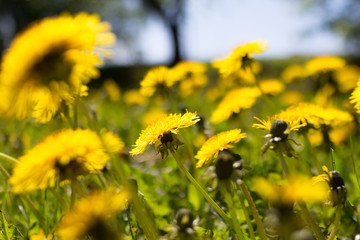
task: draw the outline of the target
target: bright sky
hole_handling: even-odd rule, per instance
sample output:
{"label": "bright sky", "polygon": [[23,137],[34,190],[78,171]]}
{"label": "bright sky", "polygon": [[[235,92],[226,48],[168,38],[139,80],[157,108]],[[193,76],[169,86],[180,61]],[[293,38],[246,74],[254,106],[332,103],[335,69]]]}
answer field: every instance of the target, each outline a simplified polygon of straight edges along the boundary
{"label": "bright sky", "polygon": [[[266,40],[269,46],[268,50],[260,56],[270,58],[284,57],[294,55],[311,55],[340,54],[343,50],[343,43],[339,36],[321,31],[316,32],[311,35],[304,34],[307,30],[321,22],[320,16],[301,12],[299,6],[300,1],[272,0],[189,0],[181,39],[183,41],[184,57],[190,60],[207,61],[226,56],[231,49],[242,43],[259,39]],[[154,64],[165,63],[169,57],[171,47],[167,32],[159,19],[153,17],[145,25],[139,40],[140,51],[144,62]]]}

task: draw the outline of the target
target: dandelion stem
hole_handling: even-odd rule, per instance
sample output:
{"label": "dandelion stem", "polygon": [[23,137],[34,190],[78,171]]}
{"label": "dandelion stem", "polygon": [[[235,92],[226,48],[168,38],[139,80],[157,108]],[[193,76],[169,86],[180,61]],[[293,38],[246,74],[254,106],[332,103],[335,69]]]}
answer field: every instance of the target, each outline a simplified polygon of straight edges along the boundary
{"label": "dandelion stem", "polygon": [[0,152],[0,158],[5,160],[11,163],[19,163],[19,160],[16,159],[6,154]]}
{"label": "dandelion stem", "polygon": [[[155,221],[151,218],[148,212],[145,207],[141,203],[137,194],[132,194],[131,197],[131,202],[133,203],[135,216],[147,239],[152,240],[157,240],[158,238],[157,230],[155,225]],[[127,184],[128,180],[125,170],[120,162],[114,160],[116,159],[112,158],[112,163],[116,172],[119,176],[122,183],[124,185],[130,188],[131,192],[135,192],[131,188],[131,184]]]}
{"label": "dandelion stem", "polygon": [[[325,238],[322,233],[321,230],[312,217],[305,203],[298,203],[302,211],[302,214],[312,231],[314,232],[318,240],[325,240]],[[281,150],[277,149],[276,151],[280,159],[284,172],[285,177],[288,177],[290,173],[288,167],[282,154]]]}
{"label": "dandelion stem", "polygon": [[232,223],[231,218],[228,217],[225,213],[211,197],[206,192],[201,186],[192,176],[187,170],[180,159],[179,158],[177,154],[174,150],[174,149],[170,147],[170,150],[173,156],[177,162],[180,169],[188,179],[197,189],[203,196],[211,205],[223,219],[225,221],[229,223]]}
{"label": "dandelion stem", "polygon": [[336,216],[334,221],[334,225],[332,229],[329,237],[328,240],[332,240],[334,239],[336,235],[337,229],[340,223],[342,210],[342,206],[341,204],[337,206],[336,213],[335,212]]}
{"label": "dandelion stem", "polygon": [[239,222],[237,218],[237,215],[234,209],[234,204],[231,196],[230,183],[228,180],[223,180],[225,181],[220,181],[218,186],[222,194],[224,195],[225,201],[227,205],[231,216],[232,222],[234,228],[238,238],[240,239],[244,239],[243,235],[244,235]]}
{"label": "dandelion stem", "polygon": [[303,135],[308,146],[310,150],[312,158],[313,161],[317,170],[317,171],[319,175],[322,171],[321,165],[317,157],[315,150],[312,145],[310,140],[306,132],[304,135],[303,133]]}
{"label": "dandelion stem", "polygon": [[265,240],[267,237],[264,229],[263,224],[261,220],[254,202],[247,187],[244,182],[245,181],[240,180],[239,183],[239,184],[244,195],[249,205],[250,210],[254,218],[257,225],[257,229],[260,235],[261,239]]}
{"label": "dandelion stem", "polygon": [[240,204],[242,208],[249,230],[250,236],[252,240],[255,240],[255,236],[254,231],[250,218],[249,214],[246,207],[244,203],[244,196],[243,198],[242,194],[238,194],[239,200],[240,200]]}
{"label": "dandelion stem", "polygon": [[43,217],[39,211],[37,209],[34,204],[31,200],[26,194],[22,194],[23,199],[27,200],[26,201],[29,205],[29,206],[39,221],[40,224],[43,229],[45,229],[45,221]]}
{"label": "dandelion stem", "polygon": [[289,171],[290,172],[285,160],[281,151],[281,149],[280,151],[277,147],[276,150],[276,151],[280,159],[281,164],[284,172],[284,174],[286,177],[289,175]]}
{"label": "dandelion stem", "polygon": [[325,240],[325,238],[321,231],[321,230],[317,224],[315,222],[312,216],[305,203],[298,203],[302,211],[302,214],[312,231],[315,233],[317,239],[321,240]]}
{"label": "dandelion stem", "polygon": [[49,188],[50,190],[57,199],[58,199],[64,210],[67,210],[69,207],[67,203],[64,199],[61,194],[60,194],[53,188]]}
{"label": "dandelion stem", "polygon": [[350,140],[349,138],[350,144],[351,158],[352,160],[354,172],[356,177],[359,189],[360,189],[360,183],[358,174],[356,168],[357,170],[354,156],[354,151],[352,138],[350,135]]}

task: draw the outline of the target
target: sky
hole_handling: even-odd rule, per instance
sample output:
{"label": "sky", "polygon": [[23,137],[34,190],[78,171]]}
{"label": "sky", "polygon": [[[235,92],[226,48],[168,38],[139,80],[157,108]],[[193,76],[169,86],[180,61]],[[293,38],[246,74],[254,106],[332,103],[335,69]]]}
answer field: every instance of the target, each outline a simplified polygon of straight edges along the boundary
{"label": "sky", "polygon": [[[344,44],[340,37],[329,32],[321,31],[315,31],[310,35],[306,33],[322,22],[320,16],[313,13],[301,11],[299,3],[302,1],[272,0],[189,0],[185,13],[184,24],[182,28],[181,37],[184,51],[183,56],[188,60],[209,61],[226,56],[231,50],[242,43],[254,41],[259,39],[267,41],[269,47],[267,51],[261,54],[260,58],[281,58],[296,55],[339,55],[344,49]],[[160,19],[155,15],[150,17],[144,26],[138,39],[139,52],[144,63],[155,64],[165,63],[170,58],[171,46],[166,29]]]}

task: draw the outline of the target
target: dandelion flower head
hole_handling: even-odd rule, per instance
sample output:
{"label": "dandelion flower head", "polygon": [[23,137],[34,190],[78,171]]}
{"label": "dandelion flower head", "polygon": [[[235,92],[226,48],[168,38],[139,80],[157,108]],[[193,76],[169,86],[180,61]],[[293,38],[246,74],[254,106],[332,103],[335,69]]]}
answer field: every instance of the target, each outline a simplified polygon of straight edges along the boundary
{"label": "dandelion flower head", "polygon": [[280,80],[271,78],[266,78],[268,79],[263,79],[259,82],[259,86],[262,92],[262,93],[272,95],[277,95],[285,90],[285,85]]}
{"label": "dandelion flower head", "polygon": [[203,144],[201,148],[198,152],[195,157],[198,161],[196,165],[197,168],[202,167],[203,165],[208,163],[213,157],[217,157],[220,151],[235,147],[231,144],[239,142],[242,139],[246,137],[246,133],[241,133],[241,129],[233,129],[233,130],[222,132],[210,138]]}
{"label": "dandelion flower head", "polygon": [[157,92],[161,95],[165,95],[168,91],[179,79],[177,79],[174,75],[172,70],[165,66],[158,66],[150,69],[146,74],[144,78],[140,83],[141,88],[140,89],[140,93],[147,97],[149,97],[153,96],[155,92]]}
{"label": "dandelion flower head", "polygon": [[255,104],[257,99],[261,94],[260,90],[256,87],[243,87],[237,88],[232,90],[228,92],[224,98],[219,104],[215,110],[212,114],[210,120],[213,124],[219,123],[229,118],[233,113],[239,113],[243,109],[249,109]]}
{"label": "dandelion flower head", "polygon": [[134,147],[130,153],[133,155],[137,155],[143,153],[148,145],[152,144],[156,144],[156,146],[160,145],[163,136],[169,134],[173,133],[174,134],[178,134],[178,129],[188,127],[193,125],[200,120],[196,113],[187,112],[184,114],[171,114],[166,117],[162,119],[158,119],[157,121],[152,123],[148,125],[146,129],[142,131],[138,139],[137,139]]}
{"label": "dandelion flower head", "polygon": [[43,189],[47,187],[53,187],[58,178],[62,183],[65,180],[72,179],[76,177],[93,173],[104,168],[105,165],[109,158],[107,154],[104,152],[103,145],[97,134],[89,130],[76,129],[78,130],[65,130],[47,137],[19,159],[19,163],[15,167],[9,181],[12,186],[12,191],[15,193],[30,191],[38,189]]}
{"label": "dandelion flower head", "polygon": [[255,191],[263,198],[267,200],[274,205],[283,205],[287,206],[292,205],[296,202],[321,202],[326,200],[327,196],[327,190],[325,186],[321,184],[316,184],[312,179],[302,175],[293,175],[288,178],[285,182],[280,185],[275,184],[271,182],[264,178],[256,178],[253,183]]}
{"label": "dandelion flower head", "polygon": [[323,73],[332,72],[330,71],[335,71],[345,66],[346,63],[344,59],[339,57],[333,56],[320,56],[309,60],[305,63],[305,69],[308,75],[310,75],[314,76]]}
{"label": "dandelion flower head", "polygon": [[88,236],[94,237],[94,239],[115,239],[116,233],[114,229],[112,229],[108,222],[116,216],[116,213],[125,208],[126,202],[130,195],[125,191],[117,191],[113,188],[109,188],[100,192],[94,192],[85,198],[81,199],[62,219],[56,230],[56,235],[59,239],[70,240],[84,239]]}
{"label": "dandelion flower head", "polygon": [[132,89],[125,91],[123,97],[124,102],[128,105],[142,105],[146,103],[147,102],[147,98],[141,94],[139,90],[135,89]]}
{"label": "dandelion flower head", "polygon": [[281,74],[281,76],[282,80],[286,83],[291,83],[297,81],[299,81],[305,79],[306,75],[305,70],[303,65],[297,64],[292,64],[285,68]]}
{"label": "dandelion flower head", "polygon": [[257,54],[261,53],[268,48],[266,42],[262,40],[257,40],[259,41],[249,42],[244,44],[237,47],[233,50],[231,52],[228,57],[217,61],[216,66],[218,66],[220,74],[223,76],[228,76],[236,72],[237,72],[238,69],[243,68],[247,68],[251,66],[253,61],[253,54]]}
{"label": "dandelion flower head", "polygon": [[358,79],[357,86],[351,94],[350,101],[350,103],[354,104],[356,106],[354,106],[358,114],[359,112],[360,114],[360,82]]}
{"label": "dandelion flower head", "polygon": [[17,36],[4,56],[1,67],[0,82],[1,91],[4,96],[2,105],[5,116],[23,119],[31,116],[34,108],[38,111],[36,115],[38,121],[43,122],[50,120],[63,103],[69,104],[73,100],[73,96],[80,93],[81,86],[88,83],[90,79],[98,76],[99,72],[94,65],[102,64],[98,54],[109,56],[109,52],[102,48],[112,44],[116,38],[110,31],[110,25],[104,22],[100,22],[99,16],[95,14],[80,13],[76,15],[64,15],[57,17],[46,18],[33,24]]}

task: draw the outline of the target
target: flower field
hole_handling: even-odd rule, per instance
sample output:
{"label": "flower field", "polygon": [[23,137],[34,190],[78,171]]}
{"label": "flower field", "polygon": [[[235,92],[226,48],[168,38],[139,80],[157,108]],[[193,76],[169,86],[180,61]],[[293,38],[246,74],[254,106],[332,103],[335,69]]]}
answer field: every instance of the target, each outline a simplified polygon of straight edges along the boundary
{"label": "flower field", "polygon": [[257,58],[270,47],[264,39],[241,43],[221,58],[208,62],[182,61],[173,66],[153,66],[139,79],[137,88],[123,89],[119,87],[122,76],[104,80],[100,88],[89,88],[89,83],[100,77],[100,69],[106,59],[113,56],[111,47],[117,42],[110,25],[95,14],[79,13],[46,18],[32,24],[14,38],[10,47],[3,53],[0,71],[1,112],[0,179],[0,239],[65,239],[253,239],[360,239],[360,82],[360,67],[338,56],[316,56],[300,63],[283,65],[281,74],[272,75],[263,71],[263,63]]}

